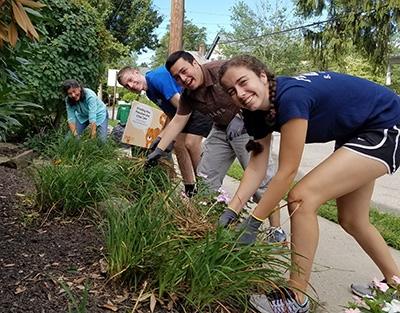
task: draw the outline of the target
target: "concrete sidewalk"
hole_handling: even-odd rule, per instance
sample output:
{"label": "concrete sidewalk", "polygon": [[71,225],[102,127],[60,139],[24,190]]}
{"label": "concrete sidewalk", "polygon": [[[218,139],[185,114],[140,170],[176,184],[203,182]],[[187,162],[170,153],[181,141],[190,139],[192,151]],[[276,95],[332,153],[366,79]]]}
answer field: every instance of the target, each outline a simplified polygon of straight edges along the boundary
{"label": "concrete sidewalk", "polygon": [[[340,226],[323,218],[318,217],[320,230],[320,236],[319,245],[314,263],[311,281],[312,287],[309,291],[324,306],[318,308],[317,312],[343,312],[343,308],[348,302],[352,300],[352,295],[349,287],[352,282],[363,283],[369,283],[375,277],[381,280],[382,276],[378,269],[353,238],[342,230]],[[226,175],[224,182],[223,188],[233,195],[238,186],[239,182]],[[288,216],[287,209],[283,208],[281,211],[281,219],[283,226],[288,235],[290,232],[290,222]],[[391,252],[397,263],[400,265],[400,252],[391,248]],[[317,294],[312,292],[313,287]]]}

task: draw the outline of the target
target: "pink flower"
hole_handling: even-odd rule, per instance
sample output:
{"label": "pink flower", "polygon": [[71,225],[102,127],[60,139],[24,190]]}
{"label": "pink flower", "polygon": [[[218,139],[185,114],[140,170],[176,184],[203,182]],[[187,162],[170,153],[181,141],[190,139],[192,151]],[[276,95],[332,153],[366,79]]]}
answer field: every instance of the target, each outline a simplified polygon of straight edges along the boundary
{"label": "pink flower", "polygon": [[398,276],[394,275],[392,278],[394,282],[398,285],[400,285],[400,278]]}
{"label": "pink flower", "polygon": [[231,198],[228,192],[221,188],[217,191],[221,193],[217,196],[217,199],[216,197],[217,202],[224,202],[228,205],[231,200]]}
{"label": "pink flower", "polygon": [[367,307],[367,305],[365,301],[359,297],[357,296],[353,296],[354,303],[358,306]]}
{"label": "pink flower", "polygon": [[385,283],[381,282],[376,278],[374,278],[373,282],[376,287],[383,292],[386,292],[389,288],[389,286]]}
{"label": "pink flower", "polygon": [[344,312],[347,313],[361,313],[361,311],[357,308],[353,309],[349,308],[347,310],[346,308]]}

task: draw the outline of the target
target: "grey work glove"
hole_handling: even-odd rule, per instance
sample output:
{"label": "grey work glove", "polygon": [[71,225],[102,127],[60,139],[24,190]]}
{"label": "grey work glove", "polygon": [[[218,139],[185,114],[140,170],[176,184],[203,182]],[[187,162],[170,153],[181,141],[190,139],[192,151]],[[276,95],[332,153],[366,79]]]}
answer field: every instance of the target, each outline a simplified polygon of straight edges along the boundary
{"label": "grey work glove", "polygon": [[251,215],[239,225],[237,229],[241,234],[238,240],[240,244],[248,245],[253,244],[256,240],[259,228],[263,222],[255,218]]}
{"label": "grey work glove", "polygon": [[148,155],[146,160],[145,165],[147,168],[152,167],[153,167],[158,164],[158,160],[165,155],[165,151],[161,150],[160,148],[156,147],[154,151]]}
{"label": "grey work glove", "polygon": [[[151,144],[149,148],[149,151],[152,152],[156,149],[162,138],[158,136]],[[175,142],[175,140],[173,140],[166,148],[164,151],[165,153],[169,153],[173,150]]]}
{"label": "grey work glove", "polygon": [[229,142],[230,141],[239,136],[242,134],[244,127],[244,123],[243,119],[237,116],[235,116],[230,122],[227,127],[226,132],[226,138]]}
{"label": "grey work glove", "polygon": [[149,151],[152,152],[155,150],[161,140],[161,137],[157,136],[159,137],[156,137],[156,139],[154,139],[149,148]]}
{"label": "grey work glove", "polygon": [[231,224],[237,219],[238,215],[235,211],[228,207],[226,208],[225,208],[223,212],[220,216],[218,222],[218,226],[224,227],[225,228],[229,226]]}

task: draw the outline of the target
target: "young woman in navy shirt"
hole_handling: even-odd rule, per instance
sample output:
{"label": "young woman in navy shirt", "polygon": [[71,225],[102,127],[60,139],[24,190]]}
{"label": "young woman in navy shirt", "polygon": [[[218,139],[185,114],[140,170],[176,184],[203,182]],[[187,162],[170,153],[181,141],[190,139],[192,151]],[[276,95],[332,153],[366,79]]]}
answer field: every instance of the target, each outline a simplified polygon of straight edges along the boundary
{"label": "young woman in navy shirt", "polygon": [[[247,245],[255,241],[258,228],[289,190],[288,205],[291,218],[291,232],[292,262],[301,269],[290,273],[289,287],[270,294],[251,296],[251,304],[261,312],[277,312],[284,307],[287,312],[309,312],[309,300],[305,295],[319,238],[317,215],[318,208],[328,200],[336,199],[339,223],[360,245],[380,269],[386,280],[390,282],[394,275],[399,276],[399,269],[395,263],[383,238],[369,220],[369,210],[375,179],[387,173],[393,174],[400,165],[400,97],[391,90],[367,80],[333,72],[315,72],[293,77],[275,77],[262,62],[253,57],[244,55],[231,59],[220,70],[220,83],[236,103],[242,107],[246,129],[255,138],[247,146],[252,151],[251,159],[232,202],[245,198],[257,189],[267,166],[271,132],[276,131],[281,133],[278,170],[258,205],[243,226],[245,230],[240,240]],[[291,188],[294,179],[298,170],[305,144],[326,142],[336,140],[335,151]]]}

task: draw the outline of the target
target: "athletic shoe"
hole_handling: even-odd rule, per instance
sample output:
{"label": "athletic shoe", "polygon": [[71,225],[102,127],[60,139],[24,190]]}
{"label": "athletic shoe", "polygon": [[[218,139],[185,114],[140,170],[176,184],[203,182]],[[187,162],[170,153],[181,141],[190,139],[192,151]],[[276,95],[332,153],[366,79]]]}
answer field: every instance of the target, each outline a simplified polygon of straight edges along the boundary
{"label": "athletic shoe", "polygon": [[266,241],[269,243],[281,243],[286,241],[287,240],[287,236],[284,230],[280,227],[270,227],[269,229],[268,227],[266,234],[267,236]]}
{"label": "athletic shoe", "polygon": [[255,310],[260,313],[308,313],[310,308],[310,303],[308,297],[305,297],[305,300],[303,304],[299,304],[295,299],[295,295],[293,291],[289,289],[285,288],[281,288],[277,290],[269,293],[265,295],[254,295],[250,296],[250,303]]}
{"label": "athletic shoe", "polygon": [[[372,281],[371,283],[367,285],[357,284],[351,284],[350,288],[351,288],[352,293],[362,298],[367,297],[373,297],[373,295],[374,285]],[[385,283],[386,283],[386,280],[384,279],[380,282]]]}

